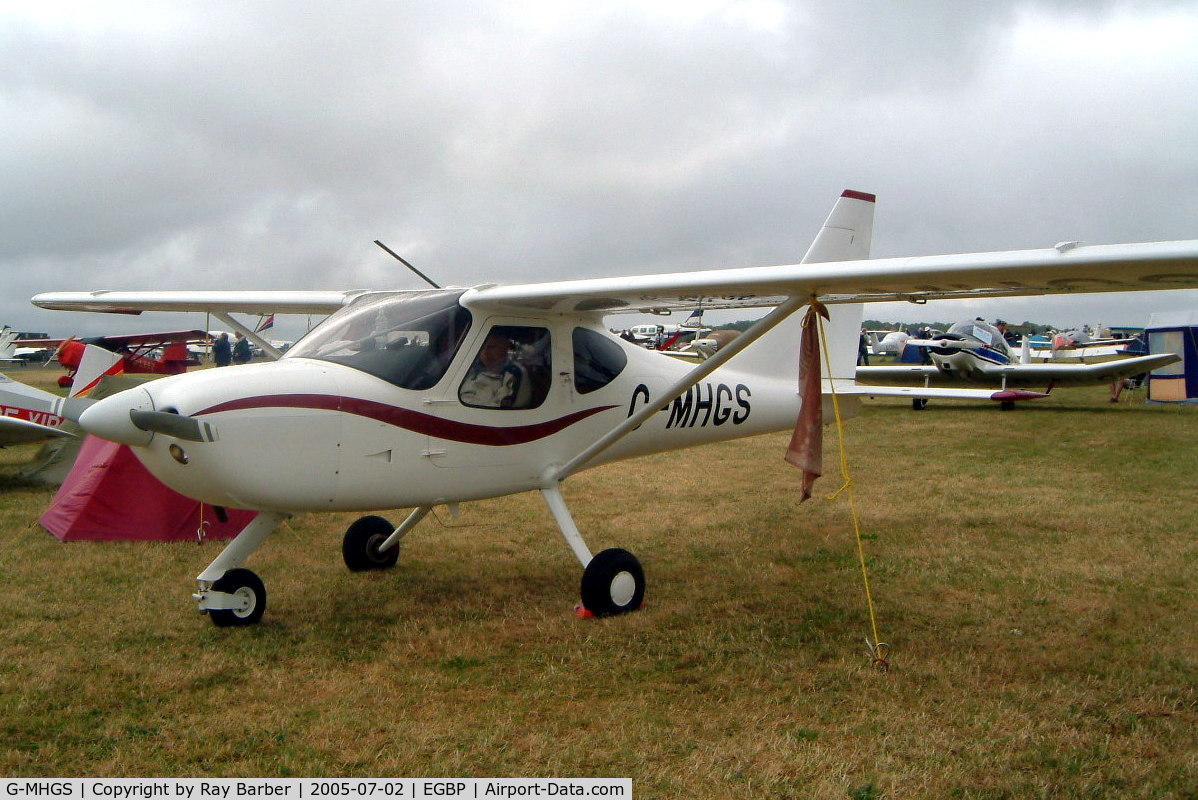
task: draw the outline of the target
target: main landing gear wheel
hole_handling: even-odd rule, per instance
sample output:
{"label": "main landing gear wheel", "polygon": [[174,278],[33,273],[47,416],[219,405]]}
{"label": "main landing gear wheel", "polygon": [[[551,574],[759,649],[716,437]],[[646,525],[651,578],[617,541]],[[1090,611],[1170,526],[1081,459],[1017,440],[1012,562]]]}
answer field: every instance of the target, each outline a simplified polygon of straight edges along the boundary
{"label": "main landing gear wheel", "polygon": [[351,524],[344,534],[342,549],[344,562],[351,571],[379,570],[394,567],[398,561],[400,548],[399,543],[385,551],[380,551],[379,547],[392,533],[395,529],[386,519],[376,516],[364,516]]}
{"label": "main landing gear wheel", "polygon": [[228,571],[211,585],[211,590],[232,595],[239,603],[238,607],[229,609],[210,609],[208,612],[212,622],[218,627],[245,626],[256,624],[262,618],[266,605],[266,591],[263,583],[256,574],[247,569],[237,568]]}
{"label": "main landing gear wheel", "polygon": [[912,409],[917,411],[926,409],[928,402],[928,398],[913,398],[912,403]]}
{"label": "main landing gear wheel", "polygon": [[583,606],[597,617],[621,614],[639,609],[643,600],[645,589],[644,572],[638,560],[628,551],[617,547],[603,551],[594,556],[584,570],[581,583],[581,598]]}

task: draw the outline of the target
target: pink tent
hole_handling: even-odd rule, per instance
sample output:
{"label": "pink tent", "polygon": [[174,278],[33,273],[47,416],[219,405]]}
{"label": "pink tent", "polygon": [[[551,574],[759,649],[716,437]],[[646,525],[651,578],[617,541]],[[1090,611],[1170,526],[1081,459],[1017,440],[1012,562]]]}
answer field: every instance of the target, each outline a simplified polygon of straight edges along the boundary
{"label": "pink tent", "polygon": [[38,522],[60,540],[196,541],[198,528],[203,527],[205,539],[227,539],[237,535],[258,512],[230,509],[226,523],[219,520],[215,508],[183,496],[165,486],[150,474],[126,445],[120,445],[87,435],[70,472]]}

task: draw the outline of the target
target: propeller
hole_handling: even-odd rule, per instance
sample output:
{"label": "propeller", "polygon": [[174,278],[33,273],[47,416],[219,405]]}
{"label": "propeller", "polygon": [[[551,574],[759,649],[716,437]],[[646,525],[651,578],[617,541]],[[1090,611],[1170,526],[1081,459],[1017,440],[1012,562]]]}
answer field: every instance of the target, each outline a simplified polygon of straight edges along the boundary
{"label": "propeller", "polygon": [[950,355],[957,351],[973,349],[983,346],[983,342],[954,333],[947,333],[931,339],[908,339],[906,344],[921,347],[926,347],[933,353],[944,356]]}
{"label": "propeller", "polygon": [[945,350],[974,348],[980,346],[980,342],[951,338],[946,334],[945,336],[932,339],[908,339],[904,344],[937,349],[945,349]]}
{"label": "propeller", "polygon": [[129,415],[132,424],[140,430],[169,436],[186,441],[211,442],[217,440],[216,431],[210,424],[190,417],[167,411],[130,410]]}

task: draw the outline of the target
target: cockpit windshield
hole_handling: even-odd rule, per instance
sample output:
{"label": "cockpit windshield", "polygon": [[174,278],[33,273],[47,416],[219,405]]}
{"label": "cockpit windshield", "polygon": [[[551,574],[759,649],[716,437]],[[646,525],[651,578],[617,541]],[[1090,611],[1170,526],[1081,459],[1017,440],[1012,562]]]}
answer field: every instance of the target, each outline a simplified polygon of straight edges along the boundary
{"label": "cockpit windshield", "polygon": [[954,334],[975,339],[987,346],[1005,353],[1009,348],[1002,334],[997,328],[982,321],[975,320],[956,323],[949,329],[948,334]]}
{"label": "cockpit windshield", "polygon": [[346,365],[366,372],[403,388],[421,390],[433,387],[444,374],[470,326],[471,314],[458,303],[463,291],[430,290],[369,295],[332,315],[288,351],[285,358],[310,358]]}

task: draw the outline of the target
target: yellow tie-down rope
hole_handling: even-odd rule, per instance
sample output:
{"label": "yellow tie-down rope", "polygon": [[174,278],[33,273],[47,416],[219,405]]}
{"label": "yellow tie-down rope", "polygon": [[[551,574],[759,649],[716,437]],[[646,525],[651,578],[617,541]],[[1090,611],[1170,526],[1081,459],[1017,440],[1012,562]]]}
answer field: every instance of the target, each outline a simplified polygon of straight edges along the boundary
{"label": "yellow tie-down rope", "polygon": [[838,438],[840,466],[843,483],[839,488],[826,496],[826,500],[833,500],[841,493],[847,491],[849,500],[850,511],[855,533],[857,548],[873,638],[864,639],[871,654],[872,665],[880,671],[886,672],[889,668],[888,656],[890,651],[890,645],[879,641],[875,611],[864,552],[859,518],[849,468],[841,414],[832,371],[823,319],[820,314],[815,315],[819,328],[819,338],[824,362],[827,366]]}

